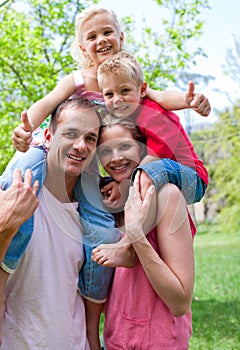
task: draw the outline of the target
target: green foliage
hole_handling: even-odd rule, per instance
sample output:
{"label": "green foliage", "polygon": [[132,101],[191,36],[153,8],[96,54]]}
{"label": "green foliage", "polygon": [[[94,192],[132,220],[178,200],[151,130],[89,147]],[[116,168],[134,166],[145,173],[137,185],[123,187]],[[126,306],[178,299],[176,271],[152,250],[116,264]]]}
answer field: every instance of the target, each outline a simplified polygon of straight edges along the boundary
{"label": "green foliage", "polygon": [[157,33],[151,28],[144,25],[142,29],[141,43],[136,43],[133,36],[135,23],[127,20],[126,38],[129,39],[130,51],[135,53],[144,69],[145,78],[151,87],[164,89],[168,86],[170,82],[178,83],[192,64],[195,64],[196,57],[200,55],[205,56],[201,48],[196,46],[196,40],[203,34],[203,29],[204,17],[202,17],[202,9],[209,9],[209,0],[197,1],[187,0],[183,1],[173,0],[163,0],[157,2],[161,8],[161,10],[164,15],[161,21],[162,28],[161,33]]}
{"label": "green foliage", "polygon": [[[54,0],[11,0],[2,2],[0,6],[0,90],[1,114],[0,125],[1,129],[0,152],[1,157],[0,168],[0,174],[14,152],[11,143],[11,137],[14,127],[19,124],[21,111],[28,108],[37,100],[41,98],[55,86],[57,81],[75,68],[69,53],[70,45],[74,35],[76,14],[86,7],[98,2],[89,0],[82,1],[76,0],[71,1],[67,0],[58,1]],[[123,21],[123,27],[128,43],[127,47],[131,52],[136,53],[145,70],[146,79],[150,82],[152,87],[165,88],[170,81],[174,82],[183,79],[184,73],[190,63],[194,62],[196,56],[204,54],[201,49],[187,50],[188,45],[202,34],[203,22],[201,18],[202,9],[208,8],[208,0],[197,1],[187,0],[180,2],[176,0],[157,1],[161,10],[166,10],[167,14],[162,22],[163,29],[160,35],[142,23],[142,39],[138,42],[133,35],[135,27],[134,19],[128,16]]]}
{"label": "green foliage", "polygon": [[213,190],[209,199],[213,202],[217,202],[219,207],[219,211],[216,219],[221,228],[230,231],[235,231],[240,225],[239,207],[240,199],[239,185],[240,171],[239,165],[240,161],[240,104],[237,103],[232,109],[228,109],[224,112],[219,114],[219,119],[217,123],[215,123],[212,130],[206,132],[204,146],[204,156],[208,166],[210,178],[211,179],[210,186]]}
{"label": "green foliage", "polygon": [[69,52],[70,45],[74,34],[75,20],[76,14],[85,7],[91,5],[92,1],[79,2],[78,0],[72,1],[57,1],[43,0],[39,1],[33,0],[28,0],[24,1],[8,1],[5,6],[1,6],[0,23],[0,86],[1,117],[0,124],[1,130],[0,153],[1,157],[0,172],[3,170],[5,165],[9,160],[13,153],[13,148],[11,145],[11,138],[12,132],[15,126],[20,123],[20,115],[22,110],[26,109],[34,102],[42,97],[54,87],[58,79],[70,72],[73,68],[73,62]]}
{"label": "green foliage", "polygon": [[193,333],[190,343],[190,350],[226,350],[239,349],[240,337],[240,318],[239,320],[240,308],[239,298],[240,282],[239,276],[240,270],[240,260],[239,256],[240,242],[240,235],[239,230],[229,235],[229,232],[216,231],[213,226],[205,226],[204,228],[200,228],[195,240],[195,263],[196,267],[195,280],[195,287],[192,307],[193,317]]}

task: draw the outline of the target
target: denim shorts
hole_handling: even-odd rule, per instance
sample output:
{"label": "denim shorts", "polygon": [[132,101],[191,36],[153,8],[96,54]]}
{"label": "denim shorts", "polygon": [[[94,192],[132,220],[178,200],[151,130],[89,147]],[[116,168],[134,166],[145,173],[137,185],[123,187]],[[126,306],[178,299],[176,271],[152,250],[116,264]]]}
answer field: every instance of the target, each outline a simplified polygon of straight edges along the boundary
{"label": "denim shorts", "polygon": [[198,202],[202,199],[205,193],[207,186],[194,169],[167,158],[164,158],[148,163],[141,165],[135,170],[133,174],[133,178],[138,170],[144,170],[149,176],[152,180],[158,192],[159,188],[165,184],[170,183],[175,184],[182,192],[185,198],[188,205]]}

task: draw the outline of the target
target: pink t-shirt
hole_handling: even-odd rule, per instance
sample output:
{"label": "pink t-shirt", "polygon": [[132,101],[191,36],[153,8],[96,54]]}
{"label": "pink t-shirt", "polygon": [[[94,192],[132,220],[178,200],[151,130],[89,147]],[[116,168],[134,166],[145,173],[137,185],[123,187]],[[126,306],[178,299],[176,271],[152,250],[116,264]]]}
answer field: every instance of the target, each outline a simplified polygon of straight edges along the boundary
{"label": "pink t-shirt", "polygon": [[85,98],[92,101],[97,102],[103,103],[104,102],[103,98],[102,93],[94,91],[86,91],[84,84],[84,82],[81,71],[82,70],[72,71],[76,88],[75,95],[75,96],[83,98]]}
{"label": "pink t-shirt", "polygon": [[[141,350],[184,350],[188,349],[188,344],[192,331],[192,324],[191,311],[185,315],[180,317],[173,316],[167,307],[156,294],[149,282],[139,261],[134,268],[116,268],[112,287],[107,300],[105,310],[104,339],[107,349],[112,350],[128,349]],[[147,237],[155,250],[159,253],[156,235],[156,231],[152,230]]]}

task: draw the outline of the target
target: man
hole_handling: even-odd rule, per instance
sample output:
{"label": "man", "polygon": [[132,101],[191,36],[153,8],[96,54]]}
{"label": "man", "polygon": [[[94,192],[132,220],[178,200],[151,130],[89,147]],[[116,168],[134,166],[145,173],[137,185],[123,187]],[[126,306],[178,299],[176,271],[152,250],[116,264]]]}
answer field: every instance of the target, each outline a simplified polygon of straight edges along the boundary
{"label": "man", "polygon": [[84,303],[82,298],[77,291],[79,274],[84,258],[82,242],[82,228],[77,210],[78,204],[74,196],[74,189],[80,175],[90,163],[93,158],[97,143],[99,128],[99,119],[91,104],[87,100],[74,99],[63,102],[53,115],[50,124],[50,129],[45,132],[45,144],[47,148],[47,170],[45,179],[39,194],[39,205],[34,214],[34,226],[31,240],[16,269],[8,279],[6,290],[6,309],[3,322],[2,350],[19,349],[28,349],[89,350],[89,345],[86,334],[86,324]]}
{"label": "man", "polygon": [[0,185],[0,265],[9,245],[17,231],[20,225],[28,219],[33,213],[38,206],[38,202],[36,194],[38,187],[38,183],[36,180],[32,187],[31,185],[32,179],[32,175],[29,169],[25,172],[24,181],[22,181],[22,175],[20,169],[15,169],[13,176],[13,181],[11,187],[7,190],[3,192]]}

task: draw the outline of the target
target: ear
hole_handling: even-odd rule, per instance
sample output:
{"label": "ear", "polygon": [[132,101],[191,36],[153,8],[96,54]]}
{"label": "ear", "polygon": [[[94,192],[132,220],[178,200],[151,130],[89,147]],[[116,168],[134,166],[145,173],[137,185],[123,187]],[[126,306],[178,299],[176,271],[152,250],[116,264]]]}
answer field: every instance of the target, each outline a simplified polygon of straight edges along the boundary
{"label": "ear", "polygon": [[124,43],[124,34],[125,33],[121,32],[120,37],[120,49],[121,51]]}
{"label": "ear", "polygon": [[147,88],[147,83],[145,82],[144,81],[140,89],[140,91],[141,97],[145,97],[146,96]]}
{"label": "ear", "polygon": [[45,128],[47,129],[44,129],[44,143],[47,150],[49,150],[52,139],[52,135],[49,128]]}
{"label": "ear", "polygon": [[79,45],[79,47],[82,52],[85,56],[87,56],[86,49],[81,45]]}
{"label": "ear", "polygon": [[140,154],[140,156],[141,160],[143,156],[145,156],[146,149],[146,145],[142,143],[139,142]]}

